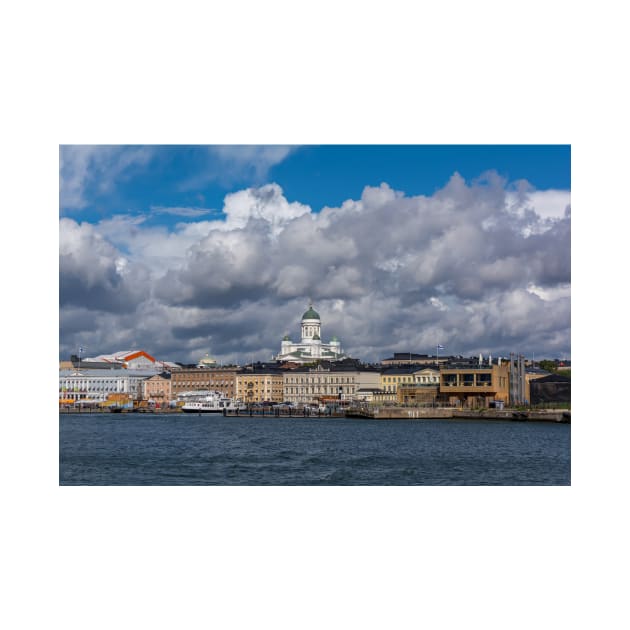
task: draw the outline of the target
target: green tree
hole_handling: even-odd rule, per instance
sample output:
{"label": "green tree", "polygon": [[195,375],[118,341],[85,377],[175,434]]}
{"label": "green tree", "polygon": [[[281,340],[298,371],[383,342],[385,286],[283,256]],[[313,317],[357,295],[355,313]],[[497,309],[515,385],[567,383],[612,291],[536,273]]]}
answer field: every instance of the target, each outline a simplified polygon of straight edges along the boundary
{"label": "green tree", "polygon": [[557,369],[557,367],[555,361],[549,360],[542,360],[538,362],[539,367],[544,370],[555,373]]}

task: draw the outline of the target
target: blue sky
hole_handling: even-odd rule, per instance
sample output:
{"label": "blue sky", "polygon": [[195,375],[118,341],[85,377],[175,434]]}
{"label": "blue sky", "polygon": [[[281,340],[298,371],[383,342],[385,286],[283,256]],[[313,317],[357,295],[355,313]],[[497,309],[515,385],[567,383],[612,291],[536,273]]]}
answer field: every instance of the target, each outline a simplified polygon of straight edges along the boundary
{"label": "blue sky", "polygon": [[[221,215],[225,194],[242,188],[272,181],[281,185],[286,199],[308,204],[315,213],[325,206],[338,206],[345,200],[358,198],[366,185],[377,186],[384,182],[408,195],[430,195],[446,184],[455,171],[468,181],[473,181],[486,171],[494,170],[512,184],[524,179],[537,189],[570,190],[570,146],[510,145],[425,145],[345,145],[270,147],[244,151],[246,157],[234,158],[240,147],[224,147],[223,154],[205,146],[173,146],[126,147],[127,151],[137,151],[137,160],[131,159],[127,168],[120,172],[105,160],[100,175],[106,179],[114,177],[112,184],[104,187],[97,168],[92,177],[85,180],[85,204],[62,203],[62,215],[95,222],[113,214],[145,214],[159,208],[186,208],[209,211],[206,217]],[[201,213],[192,216],[153,212],[151,220],[155,224],[172,225],[178,222],[195,220]]]}
{"label": "blue sky", "polygon": [[138,347],[164,360],[194,362],[207,352],[226,362],[241,362],[247,357],[266,361],[276,352],[285,333],[295,337],[300,315],[311,298],[322,316],[324,341],[336,334],[349,355],[374,362],[396,351],[430,353],[439,341],[448,353],[465,355],[523,353],[527,355],[570,358],[571,217],[570,212],[570,146],[349,146],[236,145],[228,146],[71,146],[60,147],[60,357],[67,357],[81,345],[91,355]]}

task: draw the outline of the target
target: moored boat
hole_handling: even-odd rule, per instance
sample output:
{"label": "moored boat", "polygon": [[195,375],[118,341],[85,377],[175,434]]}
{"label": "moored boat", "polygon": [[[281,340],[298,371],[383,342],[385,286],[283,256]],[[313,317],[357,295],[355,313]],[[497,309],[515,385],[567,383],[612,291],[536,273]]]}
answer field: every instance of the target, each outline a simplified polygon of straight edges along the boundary
{"label": "moored boat", "polygon": [[232,399],[224,396],[217,392],[213,392],[194,400],[187,401],[180,409],[186,413],[201,413],[220,414],[229,412],[233,413],[244,410],[245,408]]}

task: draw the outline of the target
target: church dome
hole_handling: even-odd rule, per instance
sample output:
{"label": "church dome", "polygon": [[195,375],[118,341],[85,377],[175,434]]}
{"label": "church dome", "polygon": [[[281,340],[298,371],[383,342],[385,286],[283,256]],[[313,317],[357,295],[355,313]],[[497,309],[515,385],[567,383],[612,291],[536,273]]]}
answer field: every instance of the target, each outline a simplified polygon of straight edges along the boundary
{"label": "church dome", "polygon": [[216,360],[210,357],[208,353],[197,363],[198,367],[211,367],[216,366]]}
{"label": "church dome", "polygon": [[311,305],[307,311],[303,314],[302,320],[309,319],[315,319],[320,320],[320,317],[318,313],[313,309]]}

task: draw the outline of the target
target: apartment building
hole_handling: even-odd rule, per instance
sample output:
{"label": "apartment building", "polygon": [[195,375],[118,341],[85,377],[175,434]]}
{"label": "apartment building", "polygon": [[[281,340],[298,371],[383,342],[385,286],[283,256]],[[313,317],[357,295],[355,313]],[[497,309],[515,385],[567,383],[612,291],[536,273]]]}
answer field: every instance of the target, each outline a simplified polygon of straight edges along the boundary
{"label": "apartment building", "polygon": [[235,394],[236,398],[248,404],[264,402],[281,402],[284,400],[283,395],[283,371],[270,369],[257,369],[256,366],[244,368],[242,372],[236,374],[235,381]]}
{"label": "apartment building", "polygon": [[171,374],[171,389],[173,399],[183,392],[199,390],[209,390],[218,391],[226,396],[231,398],[235,397],[236,387],[236,374],[242,369],[237,366],[226,366],[228,367],[206,368],[184,368],[177,370],[173,370]]}

